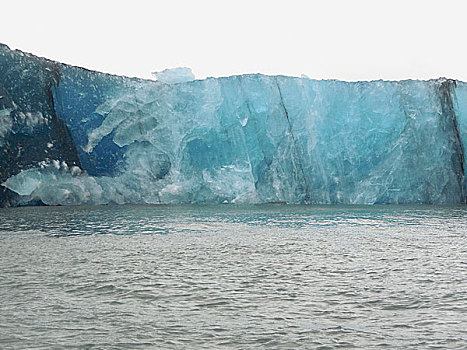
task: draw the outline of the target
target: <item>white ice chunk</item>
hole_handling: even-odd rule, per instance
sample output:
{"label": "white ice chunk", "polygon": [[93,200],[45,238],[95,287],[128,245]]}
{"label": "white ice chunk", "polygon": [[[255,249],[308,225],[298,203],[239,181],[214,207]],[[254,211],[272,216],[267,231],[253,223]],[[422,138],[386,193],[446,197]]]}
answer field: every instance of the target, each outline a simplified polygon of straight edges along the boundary
{"label": "white ice chunk", "polygon": [[192,72],[191,68],[187,67],[178,67],[176,68],[166,69],[160,72],[152,72],[151,74],[158,79],[157,80],[167,84],[173,84],[187,82],[192,81],[196,78]]}

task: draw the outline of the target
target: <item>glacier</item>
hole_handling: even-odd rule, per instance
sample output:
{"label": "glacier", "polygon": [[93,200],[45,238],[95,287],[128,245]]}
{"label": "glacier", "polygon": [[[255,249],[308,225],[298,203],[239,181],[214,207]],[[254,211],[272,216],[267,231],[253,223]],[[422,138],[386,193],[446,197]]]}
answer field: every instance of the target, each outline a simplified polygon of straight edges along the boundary
{"label": "glacier", "polygon": [[0,45],[0,205],[42,204],[57,205],[148,203],[270,203],[337,204],[465,204],[467,190],[464,147],[467,140],[467,83],[450,79],[353,82],[255,74],[187,81],[154,81],[106,74],[47,60]]}

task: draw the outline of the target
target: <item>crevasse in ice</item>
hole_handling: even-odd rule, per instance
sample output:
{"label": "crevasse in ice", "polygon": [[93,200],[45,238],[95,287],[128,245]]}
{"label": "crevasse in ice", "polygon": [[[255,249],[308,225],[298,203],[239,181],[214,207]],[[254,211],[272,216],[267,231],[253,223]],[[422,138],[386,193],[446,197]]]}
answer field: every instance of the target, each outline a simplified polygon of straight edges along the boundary
{"label": "crevasse in ice", "polygon": [[[254,74],[172,84],[113,76],[62,65],[59,83],[51,88],[55,114],[68,125],[81,164],[71,164],[55,159],[46,159],[5,179],[4,186],[18,194],[23,201],[39,200],[46,204],[167,203],[253,203],[276,202],[330,204],[422,203],[451,204],[465,203],[466,183],[464,146],[467,139],[467,84],[450,80],[347,82]],[[7,122],[0,131],[9,127]]]}

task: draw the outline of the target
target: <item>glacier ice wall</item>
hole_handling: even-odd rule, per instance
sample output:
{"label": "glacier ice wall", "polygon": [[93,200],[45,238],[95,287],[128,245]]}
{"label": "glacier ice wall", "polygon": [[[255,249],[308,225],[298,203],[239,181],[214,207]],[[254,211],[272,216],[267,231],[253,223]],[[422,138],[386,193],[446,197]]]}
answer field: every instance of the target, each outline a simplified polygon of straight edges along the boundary
{"label": "glacier ice wall", "polygon": [[[15,174],[28,169],[47,159],[53,159],[65,162],[71,166],[80,166],[78,155],[73,143],[69,129],[64,120],[57,117],[52,96],[52,86],[59,84],[61,64],[18,51],[12,51],[7,46],[0,44],[0,184]],[[18,204],[16,193],[0,185],[0,206]]]}
{"label": "glacier ice wall", "polygon": [[[71,135],[71,149],[76,149],[78,161],[62,156],[51,156],[31,159],[28,166],[13,172],[2,180],[5,187],[17,194],[19,203],[39,201],[46,204],[167,203],[251,203],[274,202],[332,204],[426,203],[447,204],[466,203],[465,144],[467,137],[467,84],[451,80],[347,82],[278,76],[247,75],[172,84],[114,76],[60,64],[57,82],[50,85],[50,102],[53,106],[53,114],[65,124]],[[11,121],[0,113],[0,135],[11,128]]]}
{"label": "glacier ice wall", "polygon": [[459,176],[461,182],[463,180],[464,203],[467,196],[467,156],[465,147],[467,147],[467,84],[464,82],[457,82],[456,87],[451,93],[451,100],[453,112],[453,121],[456,134],[454,138],[457,143],[456,153],[457,151],[458,156],[462,163],[457,172],[463,171],[463,176]]}

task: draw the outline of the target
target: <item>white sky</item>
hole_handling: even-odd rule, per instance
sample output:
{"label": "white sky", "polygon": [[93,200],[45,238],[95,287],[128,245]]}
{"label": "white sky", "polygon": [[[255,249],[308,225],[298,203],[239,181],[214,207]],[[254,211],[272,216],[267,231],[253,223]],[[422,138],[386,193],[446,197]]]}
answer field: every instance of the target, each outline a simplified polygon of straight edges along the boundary
{"label": "white sky", "polygon": [[375,0],[269,1],[220,0],[112,1],[36,1],[6,0],[0,6],[0,41],[14,48],[59,61],[96,70],[129,76],[150,77],[150,72],[178,66],[190,66],[197,78],[248,73],[282,74],[299,76],[303,73],[314,79],[333,78],[344,80],[401,79],[411,78],[426,79],[444,76],[467,81],[467,8],[462,1]]}

